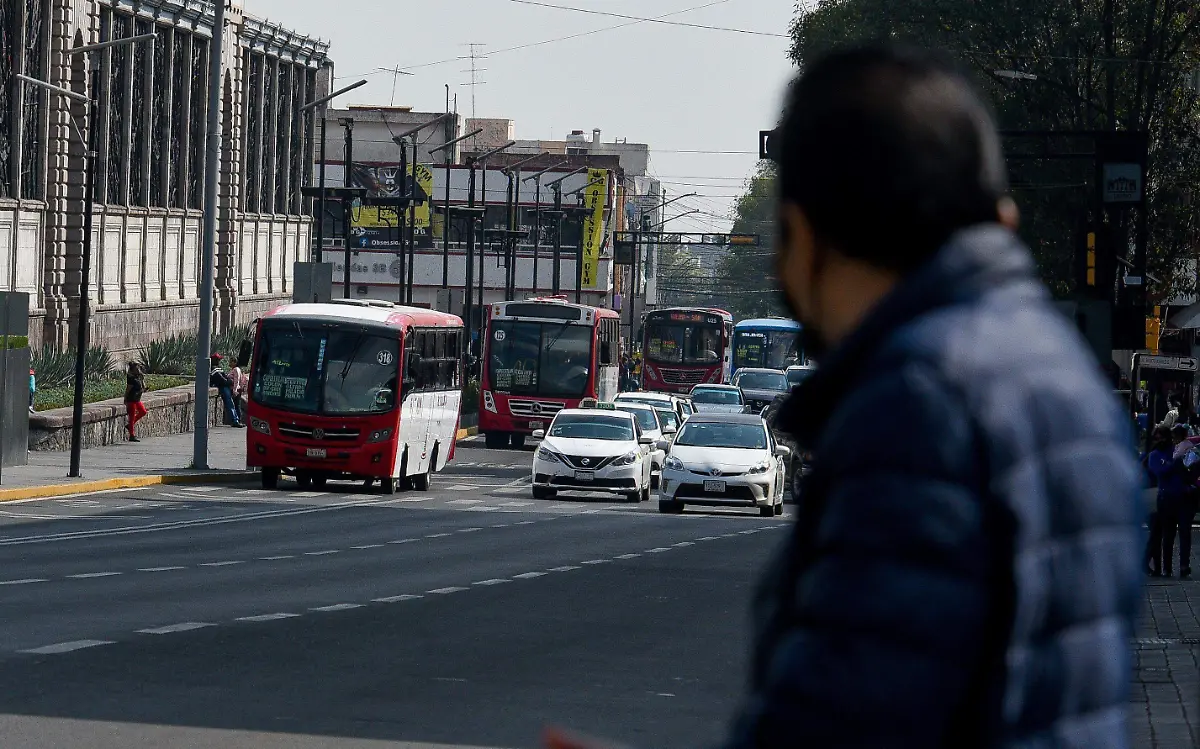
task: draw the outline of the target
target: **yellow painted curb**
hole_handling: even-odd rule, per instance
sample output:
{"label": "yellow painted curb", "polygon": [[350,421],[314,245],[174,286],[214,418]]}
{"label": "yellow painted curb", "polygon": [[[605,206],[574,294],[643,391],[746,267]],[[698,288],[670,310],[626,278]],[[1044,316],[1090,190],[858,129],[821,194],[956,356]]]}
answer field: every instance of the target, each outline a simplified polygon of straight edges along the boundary
{"label": "yellow painted curb", "polygon": [[241,471],[226,471],[189,474],[172,474],[120,477],[81,481],[73,483],[31,486],[8,489],[0,489],[0,502],[54,497],[71,494],[78,494],[161,485],[257,480],[259,474]]}
{"label": "yellow painted curb", "polygon": [[464,429],[459,429],[456,436],[456,441],[462,440],[474,436],[478,434],[478,427],[469,427]]}

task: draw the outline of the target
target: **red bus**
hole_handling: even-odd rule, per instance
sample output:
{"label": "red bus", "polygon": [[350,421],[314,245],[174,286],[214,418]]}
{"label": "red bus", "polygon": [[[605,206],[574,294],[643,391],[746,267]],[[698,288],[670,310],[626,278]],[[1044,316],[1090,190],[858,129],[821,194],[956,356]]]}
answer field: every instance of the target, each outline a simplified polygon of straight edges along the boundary
{"label": "red bus", "polygon": [[612,310],[568,303],[565,297],[545,297],[527,300],[495,303],[490,306],[486,330],[480,393],[479,426],[488,447],[523,446],[527,435],[546,427],[561,408],[577,408],[583,398],[610,401],[618,391],[619,314]]}
{"label": "red bus", "polygon": [[649,312],[643,318],[643,349],[642,385],[645,390],[672,393],[687,393],[694,385],[728,382],[732,360],[733,317],[725,310],[706,308],[668,308]]}
{"label": "red bus", "polygon": [[386,494],[401,488],[428,489],[432,474],[442,469],[453,456],[461,404],[461,355],[464,342],[462,321],[456,316],[379,301],[340,300],[327,304],[293,304],[279,307],[258,321],[252,363],[248,403],[247,466],[261,469],[263,488],[276,488],[281,474],[294,475],[300,487],[323,485],[329,479],[362,480],[368,487],[378,480]]}

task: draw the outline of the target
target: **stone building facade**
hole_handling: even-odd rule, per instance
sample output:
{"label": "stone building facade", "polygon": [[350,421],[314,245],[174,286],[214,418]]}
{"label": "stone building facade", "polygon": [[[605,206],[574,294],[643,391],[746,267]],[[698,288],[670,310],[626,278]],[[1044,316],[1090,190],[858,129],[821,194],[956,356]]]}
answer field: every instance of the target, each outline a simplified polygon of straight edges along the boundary
{"label": "stone building facade", "polygon": [[[301,199],[301,187],[312,181],[314,114],[300,112],[301,105],[325,94],[332,72],[326,43],[245,15],[242,0],[227,0],[221,81],[208,81],[214,5],[210,0],[3,0],[0,9],[0,163],[0,287],[31,293],[31,337],[61,347],[73,339],[81,282],[87,105],[15,80],[13,73],[22,73],[91,97],[98,105],[98,152],[91,266],[91,340],[119,354],[133,351],[154,338],[197,329],[204,163],[209,85],[221,85],[222,145],[216,265],[216,319],[219,330],[250,319],[290,297],[292,263],[310,252],[311,201]],[[85,44],[152,32],[155,41],[73,56],[70,51]],[[90,64],[99,65],[99,91],[90,91]]]}

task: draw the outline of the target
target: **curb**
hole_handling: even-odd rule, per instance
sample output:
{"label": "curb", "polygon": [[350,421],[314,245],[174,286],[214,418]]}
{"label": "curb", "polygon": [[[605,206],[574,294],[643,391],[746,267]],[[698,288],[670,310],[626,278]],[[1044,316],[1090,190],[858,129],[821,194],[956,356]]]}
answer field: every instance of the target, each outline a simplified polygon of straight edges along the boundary
{"label": "curb", "polygon": [[[81,481],[73,483],[42,485],[4,489],[0,488],[0,503],[19,500],[51,498],[59,496],[138,488],[159,485],[175,485],[257,481],[260,475],[256,472],[230,470],[226,471],[208,471],[201,473],[179,473],[156,475],[133,476]],[[457,431],[456,442],[479,434],[477,427],[469,427]]]}
{"label": "curb", "polygon": [[134,476],[81,481],[73,483],[31,486],[8,489],[0,489],[0,502],[4,502],[29,499],[50,498],[57,496],[136,488],[159,485],[173,485],[200,484],[212,482],[233,482],[258,480],[258,474],[244,471],[210,471],[205,473]]}

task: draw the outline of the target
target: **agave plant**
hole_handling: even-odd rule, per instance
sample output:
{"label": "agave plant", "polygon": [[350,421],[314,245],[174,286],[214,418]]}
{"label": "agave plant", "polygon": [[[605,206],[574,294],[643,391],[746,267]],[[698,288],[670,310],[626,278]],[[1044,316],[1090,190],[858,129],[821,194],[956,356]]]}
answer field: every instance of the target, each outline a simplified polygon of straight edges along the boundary
{"label": "agave plant", "polygon": [[138,362],[147,374],[182,375],[194,373],[197,344],[196,335],[177,335],[154,341],[139,350]]}
{"label": "agave plant", "polygon": [[84,358],[84,374],[86,382],[96,382],[108,378],[116,368],[115,360],[107,349],[102,346],[93,346],[88,349]]}
{"label": "agave plant", "polygon": [[64,387],[72,381],[75,365],[75,359],[73,351],[67,350],[59,350],[49,345],[44,345],[41,350],[32,357],[31,366],[36,373],[38,388],[43,390]]}

